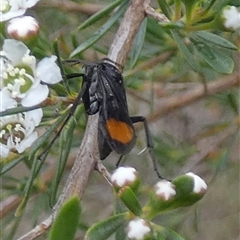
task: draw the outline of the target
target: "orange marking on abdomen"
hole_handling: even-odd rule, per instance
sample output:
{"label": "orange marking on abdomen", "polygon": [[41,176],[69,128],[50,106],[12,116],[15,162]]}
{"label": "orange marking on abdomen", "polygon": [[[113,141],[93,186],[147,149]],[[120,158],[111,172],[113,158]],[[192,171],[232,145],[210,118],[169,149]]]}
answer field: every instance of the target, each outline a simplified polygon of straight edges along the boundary
{"label": "orange marking on abdomen", "polygon": [[122,143],[122,144],[126,144],[130,142],[133,138],[133,130],[129,125],[124,122],[115,120],[116,119],[110,118],[106,123],[106,128],[110,136],[113,140],[116,140]]}

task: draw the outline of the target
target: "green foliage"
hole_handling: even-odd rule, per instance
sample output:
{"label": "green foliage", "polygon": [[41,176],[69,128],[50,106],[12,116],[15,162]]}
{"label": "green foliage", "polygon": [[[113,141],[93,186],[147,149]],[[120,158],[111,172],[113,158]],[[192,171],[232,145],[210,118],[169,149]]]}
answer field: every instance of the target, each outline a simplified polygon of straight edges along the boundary
{"label": "green foliage", "polygon": [[91,240],[99,239],[100,240],[104,240],[111,236],[115,231],[125,223],[125,218],[126,214],[124,213],[120,213],[122,214],[117,214],[113,216],[108,218],[103,221],[97,223],[90,228],[88,230],[86,234],[86,239]]}
{"label": "green foliage", "polygon": [[126,206],[134,215],[139,216],[142,214],[142,211],[140,203],[136,196],[130,187],[127,186],[118,191],[118,196],[121,200]]}
{"label": "green foliage", "polygon": [[69,199],[64,204],[61,208],[51,228],[51,230],[49,234],[48,240],[73,240],[76,231],[78,226],[80,214],[80,205],[79,198],[75,196],[74,196]]}
{"label": "green foliage", "polygon": [[135,65],[141,53],[142,49],[145,39],[146,30],[147,26],[147,19],[144,19],[138,31],[138,34],[136,36],[135,41],[133,45],[132,50],[130,54],[130,66],[132,69]]}

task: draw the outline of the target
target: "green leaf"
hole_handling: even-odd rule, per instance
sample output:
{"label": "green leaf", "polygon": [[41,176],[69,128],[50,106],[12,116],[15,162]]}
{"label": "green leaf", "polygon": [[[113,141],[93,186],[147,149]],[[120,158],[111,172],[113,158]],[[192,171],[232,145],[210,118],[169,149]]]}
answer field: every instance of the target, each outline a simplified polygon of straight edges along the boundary
{"label": "green leaf", "polygon": [[171,12],[171,8],[170,8],[168,3],[164,0],[158,0],[158,3],[162,11],[166,16],[166,17],[170,19],[172,14]]}
{"label": "green leaf", "polygon": [[223,7],[229,4],[230,0],[216,0],[212,2],[214,3],[210,5],[212,6],[211,7],[210,11],[215,14],[216,14],[221,10],[222,10]]}
{"label": "green leaf", "polygon": [[78,197],[76,196],[75,196],[67,200],[61,208],[54,222],[50,232],[49,235],[48,240],[73,240],[76,231],[78,226],[80,214],[80,202]]}
{"label": "green leaf", "polygon": [[24,194],[23,198],[17,209],[15,213],[16,218],[17,217],[21,216],[25,208],[31,193],[32,187],[37,176],[38,175],[41,168],[44,162],[45,161],[40,161],[35,157],[37,156],[33,155],[31,157],[30,155],[28,161],[33,163],[32,164],[31,172],[30,176],[29,176],[23,192]]}
{"label": "green leaf", "polygon": [[117,194],[119,197],[123,202],[126,206],[134,215],[139,216],[142,214],[142,209],[140,203],[137,198],[136,196],[130,187],[126,186],[127,187],[122,188]]}
{"label": "green leaf", "polygon": [[218,35],[210,33],[210,32],[203,31],[199,31],[199,32],[194,33],[190,36],[193,37],[197,40],[196,37],[200,38],[202,40],[207,42],[204,43],[211,43],[220,47],[221,47],[233,50],[238,50],[238,47],[233,44],[233,43],[222,37]]}
{"label": "green leaf", "polygon": [[128,1],[126,0],[125,0],[119,8],[119,9],[104,25],[91,37],[85,42],[78,46],[70,55],[70,57],[72,57],[82,52],[91,46],[103,36],[111,27],[120,17],[125,11],[126,10]]}
{"label": "green leaf", "polygon": [[200,69],[198,64],[195,60],[193,56],[193,55],[185,44],[184,42],[177,32],[173,30],[171,30],[172,35],[177,44],[179,48],[183,54],[186,60],[193,69],[194,71],[199,72],[199,68]]}
{"label": "green leaf", "polygon": [[132,69],[135,65],[138,59],[142,49],[142,47],[144,43],[145,37],[147,26],[147,18],[145,18],[141,24],[141,25],[135,38],[135,39],[132,50],[130,56],[130,65]]}
{"label": "green leaf", "polygon": [[237,96],[231,92],[227,94],[227,99],[229,103],[229,105],[236,114],[238,115],[239,111],[239,99],[237,94]]}
{"label": "green leaf", "polygon": [[220,49],[215,49],[203,43],[196,45],[199,52],[206,62],[215,70],[220,73],[227,74],[232,73],[234,66],[234,61],[229,57],[225,54],[220,53],[219,50]]}
{"label": "green leaf", "polygon": [[108,218],[103,221],[100,222],[95,224],[90,228],[88,230],[86,234],[86,240],[105,240],[109,237],[120,227],[124,224],[125,220],[126,213],[121,213]]}
{"label": "green leaf", "polygon": [[104,17],[108,14],[122,2],[122,0],[118,0],[114,2],[107,7],[100,11],[96,13],[90,17],[82,24],[78,27],[78,30],[82,30],[98,21],[100,19]]}

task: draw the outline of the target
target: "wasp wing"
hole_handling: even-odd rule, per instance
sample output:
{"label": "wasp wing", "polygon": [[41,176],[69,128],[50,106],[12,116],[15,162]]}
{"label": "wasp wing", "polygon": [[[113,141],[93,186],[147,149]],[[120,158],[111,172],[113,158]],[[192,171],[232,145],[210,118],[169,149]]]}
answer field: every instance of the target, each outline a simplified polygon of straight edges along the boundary
{"label": "wasp wing", "polygon": [[112,150],[114,150],[118,153],[123,155],[128,153],[132,149],[134,145],[136,140],[135,131],[131,120],[129,116],[127,105],[125,89],[123,83],[123,79],[122,75],[116,67],[109,63],[103,62],[99,64],[97,76],[98,76],[98,85],[102,100],[99,110],[99,130],[98,134],[100,158],[103,159],[107,157]]}

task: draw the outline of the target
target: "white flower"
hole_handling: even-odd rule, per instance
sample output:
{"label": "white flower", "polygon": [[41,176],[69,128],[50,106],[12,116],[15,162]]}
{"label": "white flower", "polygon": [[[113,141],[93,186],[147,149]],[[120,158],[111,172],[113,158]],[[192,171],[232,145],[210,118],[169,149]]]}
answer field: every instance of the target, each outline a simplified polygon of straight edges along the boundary
{"label": "white flower", "polygon": [[137,173],[136,169],[135,169],[131,167],[120,167],[115,170],[115,171],[112,175],[111,180],[113,184],[119,187],[123,187],[125,185],[129,185],[129,183],[131,183],[135,182],[138,177],[137,178]]}
{"label": "white flower", "polygon": [[11,97],[19,101],[20,100],[22,105],[27,107],[36,105],[40,103],[46,99],[48,95],[49,91],[48,86],[40,83],[43,82],[50,84],[54,84],[62,80],[60,69],[55,62],[58,57],[54,56],[42,59],[37,65],[36,62],[36,58],[32,55],[30,55],[30,50],[21,42],[16,40],[10,39],[5,39],[3,46],[3,51],[1,51],[1,62],[0,77],[0,88],[7,88],[11,95]]}
{"label": "white flower", "polygon": [[170,182],[166,180],[162,180],[158,182],[155,186],[155,192],[157,196],[165,200],[166,201],[167,201],[172,198],[172,197],[176,195],[175,186]]}
{"label": "white flower", "polygon": [[36,131],[34,131],[36,126],[39,124],[43,115],[42,109],[37,109],[28,112],[5,116],[0,118],[0,157],[7,157],[10,151],[16,151],[20,153],[24,152],[27,148],[31,146],[33,142],[37,139],[38,135]]}
{"label": "white flower", "polygon": [[223,11],[222,15],[224,19],[225,20],[224,25],[227,29],[234,30],[238,30],[236,29],[240,28],[240,13],[235,6],[226,6]]}
{"label": "white flower", "polygon": [[151,227],[150,229],[148,222],[146,220],[138,218],[135,219],[129,222],[127,229],[127,235],[129,239],[136,240],[140,240],[144,239],[151,231]]}
{"label": "white flower", "polygon": [[207,185],[203,179],[191,172],[187,173],[186,174],[186,175],[192,177],[194,181],[194,185],[193,192],[197,194],[205,193],[207,189]]}
{"label": "white flower", "polygon": [[21,40],[22,39],[28,39],[37,35],[38,33],[39,27],[38,23],[35,18],[34,18],[30,16],[24,16],[22,17],[18,17],[10,20],[7,27],[7,31],[8,35],[12,38]]}
{"label": "white flower", "polygon": [[26,11],[27,8],[30,8],[36,4],[39,0],[1,0],[0,7],[0,22],[2,22],[10,19],[16,17],[23,15]]}

